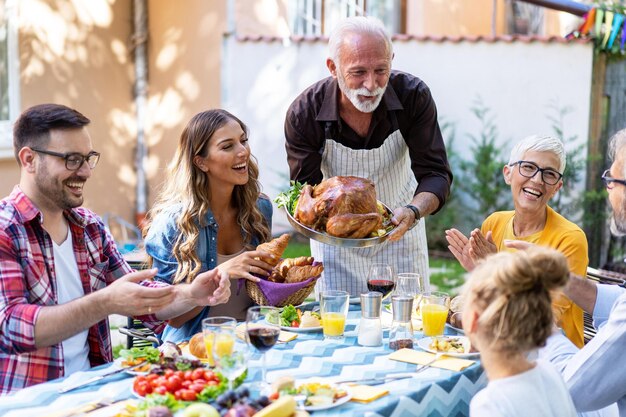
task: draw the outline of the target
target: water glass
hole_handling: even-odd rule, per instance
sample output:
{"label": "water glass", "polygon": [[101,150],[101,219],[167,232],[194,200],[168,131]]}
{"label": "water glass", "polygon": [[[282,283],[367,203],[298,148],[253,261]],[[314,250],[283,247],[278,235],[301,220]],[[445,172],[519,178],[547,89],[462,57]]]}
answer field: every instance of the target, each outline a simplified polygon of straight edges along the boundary
{"label": "water glass", "polygon": [[235,334],[229,330],[227,331],[220,331],[215,334],[216,342],[214,344],[213,357],[216,365],[222,375],[227,378],[230,391],[232,390],[234,381],[237,378],[246,370],[247,364],[247,346],[240,343],[235,343],[233,349],[229,352],[221,347],[219,342],[221,339],[230,340],[234,340]]}
{"label": "water glass", "polygon": [[[204,340],[209,366],[213,367],[215,366],[214,355],[214,345],[220,352],[231,353],[235,342],[234,332],[237,323],[235,318],[226,316],[216,316],[214,317],[209,317],[202,320],[202,328]],[[216,344],[216,334],[220,333],[220,332],[224,333],[218,338]],[[231,331],[232,337],[227,336],[227,332]]]}
{"label": "water glass", "polygon": [[326,291],[321,293],[320,298],[320,312],[322,320],[323,333],[325,338],[338,340],[343,339],[347,315],[349,307],[349,293],[345,291]]}
{"label": "water glass", "polygon": [[443,292],[433,292],[426,294],[422,294],[420,305],[424,336],[441,336],[444,334],[445,324],[447,319],[450,303],[450,298],[448,294]]}

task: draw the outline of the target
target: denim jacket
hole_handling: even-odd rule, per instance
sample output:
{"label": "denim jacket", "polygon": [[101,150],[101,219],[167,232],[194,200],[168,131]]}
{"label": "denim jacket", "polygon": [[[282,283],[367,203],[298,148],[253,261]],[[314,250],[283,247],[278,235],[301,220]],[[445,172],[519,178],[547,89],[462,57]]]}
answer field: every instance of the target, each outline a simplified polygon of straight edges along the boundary
{"label": "denim jacket", "polygon": [[[145,239],[145,246],[147,254],[153,258],[153,267],[158,269],[155,280],[171,284],[178,265],[177,261],[172,252],[173,247],[179,233],[176,223],[182,208],[180,204],[176,204],[161,212],[154,220]],[[200,229],[200,234],[196,253],[201,262],[201,273],[217,267],[217,240],[218,226],[210,209],[206,215],[206,226]],[[176,343],[188,340],[196,333],[201,332],[201,321],[208,315],[209,307],[205,307],[197,316],[187,322],[180,328],[175,328],[168,325],[160,336],[162,340]],[[257,201],[257,206],[271,228],[273,209],[271,202],[265,197],[260,197]],[[260,243],[255,235],[251,243],[254,247]]]}

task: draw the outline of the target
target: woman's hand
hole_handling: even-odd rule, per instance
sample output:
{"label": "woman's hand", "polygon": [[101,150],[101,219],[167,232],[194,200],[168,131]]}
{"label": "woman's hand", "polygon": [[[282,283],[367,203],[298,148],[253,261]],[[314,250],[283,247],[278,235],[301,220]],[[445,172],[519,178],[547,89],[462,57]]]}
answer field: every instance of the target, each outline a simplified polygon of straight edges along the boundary
{"label": "woman's hand", "polygon": [[476,265],[470,254],[470,248],[469,239],[459,231],[453,228],[445,231],[447,241],[449,245],[448,248],[466,271],[472,271]]}
{"label": "woman's hand", "polygon": [[253,250],[255,251],[247,251],[230,260],[219,265],[218,269],[228,274],[230,279],[235,279],[244,278],[254,282],[259,282],[260,278],[252,274],[265,276],[269,276],[273,268],[273,266],[259,259],[262,258],[270,258],[278,261],[273,254],[263,251]]}
{"label": "woman's hand", "polygon": [[479,229],[474,229],[471,233],[469,240],[469,254],[474,262],[476,263],[478,260],[483,259],[492,254],[497,253],[497,247],[494,242],[492,236],[492,232],[488,231],[486,235],[483,235]]}

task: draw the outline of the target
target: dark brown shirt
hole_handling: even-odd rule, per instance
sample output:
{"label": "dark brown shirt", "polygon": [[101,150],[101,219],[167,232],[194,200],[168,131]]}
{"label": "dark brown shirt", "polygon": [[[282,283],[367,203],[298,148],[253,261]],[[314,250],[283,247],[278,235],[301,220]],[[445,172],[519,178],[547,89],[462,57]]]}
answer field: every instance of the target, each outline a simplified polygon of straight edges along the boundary
{"label": "dark brown shirt", "polygon": [[399,128],[408,146],[412,170],[419,183],[415,193],[430,192],[438,196],[440,210],[448,196],[453,176],[448,163],[445,147],[437,119],[437,110],[429,89],[423,81],[409,74],[392,70],[389,82],[380,105],[374,112],[367,137],[361,137],[346,123],[340,119],[338,104],[339,91],[337,81],[330,76],[314,84],[298,96],[288,109],[285,122],[286,147],[291,179],[312,184],[320,183],[323,178],[320,167],[325,139],[332,139],[341,144],[353,149],[374,149],[380,147],[388,136]]}

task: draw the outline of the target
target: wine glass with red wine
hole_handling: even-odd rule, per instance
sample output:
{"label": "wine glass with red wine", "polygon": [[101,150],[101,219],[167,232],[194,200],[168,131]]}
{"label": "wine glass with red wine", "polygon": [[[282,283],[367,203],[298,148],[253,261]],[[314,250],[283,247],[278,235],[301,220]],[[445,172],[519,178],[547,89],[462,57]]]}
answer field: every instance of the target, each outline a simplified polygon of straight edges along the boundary
{"label": "wine glass with red wine", "polygon": [[266,379],[266,362],[265,353],[277,343],[280,332],[280,328],[279,321],[275,322],[273,319],[267,320],[267,317],[278,317],[280,312],[278,308],[266,306],[254,306],[247,309],[246,326],[246,332],[247,340],[262,356],[262,368],[261,387],[260,391],[266,390],[268,386]]}
{"label": "wine glass with red wine", "polygon": [[382,293],[383,299],[388,297],[395,287],[394,277],[392,268],[390,265],[379,263],[375,263],[371,265],[368,275],[367,286],[369,291],[376,291]]}

